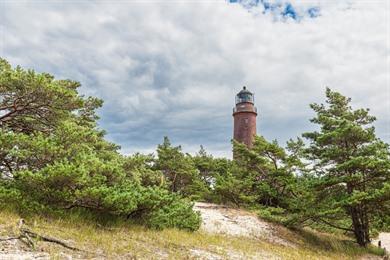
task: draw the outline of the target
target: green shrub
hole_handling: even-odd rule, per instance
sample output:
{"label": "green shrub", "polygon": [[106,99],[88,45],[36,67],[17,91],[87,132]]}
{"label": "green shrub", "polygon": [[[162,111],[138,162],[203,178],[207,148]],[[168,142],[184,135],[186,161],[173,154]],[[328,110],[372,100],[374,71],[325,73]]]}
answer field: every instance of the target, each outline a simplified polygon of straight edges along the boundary
{"label": "green shrub", "polygon": [[193,211],[193,203],[184,200],[175,195],[169,194],[167,200],[165,201],[167,204],[157,208],[156,210],[150,212],[147,216],[147,225],[152,228],[160,229],[167,228],[177,228],[192,231],[199,229],[201,221],[200,213]]}

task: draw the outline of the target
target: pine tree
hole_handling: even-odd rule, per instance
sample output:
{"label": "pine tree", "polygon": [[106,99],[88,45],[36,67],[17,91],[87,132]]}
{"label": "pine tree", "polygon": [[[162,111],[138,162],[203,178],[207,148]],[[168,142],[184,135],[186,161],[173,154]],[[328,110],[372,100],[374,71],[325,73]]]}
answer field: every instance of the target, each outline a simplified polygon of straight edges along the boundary
{"label": "pine tree", "polygon": [[207,191],[207,188],[204,182],[200,179],[199,172],[196,168],[194,163],[191,157],[183,153],[180,146],[176,147],[172,146],[168,137],[164,137],[163,144],[158,145],[157,152],[158,159],[156,160],[155,169],[162,171],[167,181],[170,191],[178,193],[185,196],[188,196],[195,199],[199,199],[203,192]]}
{"label": "pine tree", "polygon": [[351,99],[344,96],[327,88],[326,91],[327,105],[321,104],[311,104],[311,108],[318,114],[310,121],[320,126],[320,130],[303,134],[311,142],[307,152],[308,157],[312,162],[312,171],[316,178],[313,178],[312,186],[315,196],[312,206],[313,219],[336,228],[352,232],[360,246],[366,246],[370,241],[370,223],[376,216],[389,214],[390,206],[389,202],[390,194],[390,158],[389,145],[377,138],[372,123],[377,119],[369,114],[369,109],[361,109],[353,110],[350,105]]}

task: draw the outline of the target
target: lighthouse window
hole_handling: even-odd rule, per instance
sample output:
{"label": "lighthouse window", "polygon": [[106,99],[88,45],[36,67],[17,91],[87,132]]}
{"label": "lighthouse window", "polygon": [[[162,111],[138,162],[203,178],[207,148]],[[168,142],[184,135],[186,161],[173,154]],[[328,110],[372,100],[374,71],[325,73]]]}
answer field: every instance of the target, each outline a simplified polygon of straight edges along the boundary
{"label": "lighthouse window", "polygon": [[249,120],[247,119],[249,118],[245,118],[244,121],[247,126]]}

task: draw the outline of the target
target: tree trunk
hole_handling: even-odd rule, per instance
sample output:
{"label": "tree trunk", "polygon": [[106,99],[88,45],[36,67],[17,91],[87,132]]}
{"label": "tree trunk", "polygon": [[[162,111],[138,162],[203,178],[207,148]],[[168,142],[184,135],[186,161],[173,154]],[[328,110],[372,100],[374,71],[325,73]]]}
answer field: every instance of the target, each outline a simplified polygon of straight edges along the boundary
{"label": "tree trunk", "polygon": [[177,182],[176,178],[177,180],[177,173],[175,173],[173,178],[172,185],[172,192],[177,192],[177,185],[176,180]]}
{"label": "tree trunk", "polygon": [[369,242],[370,242],[369,235],[369,230],[368,223],[366,220],[366,212],[364,212],[363,208],[360,204],[356,206],[350,206],[349,208],[349,212],[352,219],[352,225],[354,234],[357,242],[360,246],[365,247],[366,247]]}

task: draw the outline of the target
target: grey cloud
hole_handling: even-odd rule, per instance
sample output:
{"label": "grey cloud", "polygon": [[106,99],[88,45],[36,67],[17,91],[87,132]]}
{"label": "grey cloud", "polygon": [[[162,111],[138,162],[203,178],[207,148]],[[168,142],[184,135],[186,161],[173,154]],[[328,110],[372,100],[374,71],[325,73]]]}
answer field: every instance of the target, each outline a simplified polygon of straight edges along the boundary
{"label": "grey cloud", "polygon": [[[378,116],[377,132],[385,141],[390,142],[390,114],[389,65],[390,47],[386,37],[388,10],[385,1],[378,1],[368,6],[359,2],[351,4],[343,1],[319,1],[315,4],[321,8],[321,16],[314,19],[303,19],[298,23],[293,21],[277,22],[268,15],[254,15],[240,6],[221,1],[220,3],[202,3],[180,4],[163,2],[150,4],[127,2],[82,2],[82,6],[71,2],[5,2],[0,14],[1,38],[1,55],[14,64],[49,72],[60,78],[70,78],[82,82],[82,94],[97,96],[105,100],[104,107],[98,111],[101,116],[100,127],[107,130],[109,139],[121,145],[124,153],[153,151],[164,135],[170,136],[174,144],[182,144],[185,151],[195,152],[201,143],[211,152],[220,156],[230,156],[230,141],[232,133],[232,109],[236,92],[245,84],[255,93],[256,104],[260,112],[258,119],[258,132],[270,139],[277,139],[281,143],[315,127],[307,121],[313,116],[308,103],[323,102],[325,86],[329,86],[353,98],[353,107],[370,107],[374,115]],[[308,9],[306,4],[301,1],[291,1],[298,8]]]}

